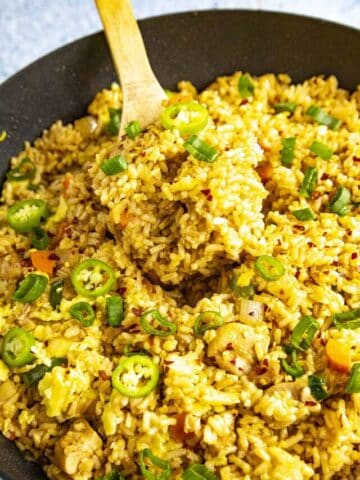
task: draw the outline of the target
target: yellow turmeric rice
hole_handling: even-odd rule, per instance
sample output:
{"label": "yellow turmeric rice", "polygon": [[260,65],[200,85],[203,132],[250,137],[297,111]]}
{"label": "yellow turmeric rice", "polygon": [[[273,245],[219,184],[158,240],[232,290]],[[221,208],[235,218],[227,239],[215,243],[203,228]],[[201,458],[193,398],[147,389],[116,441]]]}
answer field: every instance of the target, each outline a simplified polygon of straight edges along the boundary
{"label": "yellow turmeric rice", "polygon": [[11,169],[3,186],[0,208],[0,431],[27,455],[39,461],[50,479],[155,480],[325,480],[360,479],[360,87],[352,94],[338,87],[336,77],[315,77],[295,86],[287,75],[268,74],[256,78],[240,72],[220,78],[199,94],[189,82],[180,82],[178,92],[169,92],[161,120],[144,130],[134,121],[119,141],[117,137],[122,98],[118,84],[97,94],[88,109],[88,115],[67,126],[58,121],[11,161]]}

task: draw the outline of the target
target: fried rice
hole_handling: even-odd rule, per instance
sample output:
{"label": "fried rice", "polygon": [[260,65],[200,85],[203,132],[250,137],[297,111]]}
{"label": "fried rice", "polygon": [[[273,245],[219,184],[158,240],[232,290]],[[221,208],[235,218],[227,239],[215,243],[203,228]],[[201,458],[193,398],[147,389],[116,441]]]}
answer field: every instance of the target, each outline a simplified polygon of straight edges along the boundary
{"label": "fried rice", "polygon": [[[59,120],[10,162],[15,170],[26,157],[37,167],[32,180],[4,181],[0,211],[0,332],[2,338],[15,326],[33,335],[32,362],[17,368],[0,359],[0,431],[27,455],[39,461],[50,479],[93,480],[118,470],[127,479],[158,478],[210,478],[214,477],[183,477],[190,465],[202,464],[220,480],[295,480],[360,479],[360,390],[349,388],[350,368],[360,362],[360,324],[345,329],[335,325],[334,316],[360,308],[360,88],[351,94],[339,87],[335,77],[315,77],[295,86],[287,75],[268,74],[252,79],[253,91],[246,99],[238,93],[240,73],[220,78],[199,94],[189,82],[182,82],[167,103],[198,102],[207,108],[210,120],[198,136],[220,154],[213,163],[200,160],[185,149],[186,140],[177,129],[165,129],[159,121],[132,139],[125,135],[119,140],[108,132],[109,112],[121,108],[122,94],[117,83],[97,94],[84,118],[65,126]],[[8,208],[23,199],[44,199],[51,214],[42,225],[51,240],[47,252],[52,265],[48,274],[35,259],[30,233],[17,233],[8,223]],[[130,351],[151,359],[160,376],[155,388],[140,398],[128,396],[114,387],[113,372],[128,357]],[[116,280],[111,292],[90,298],[78,293],[70,277],[75,267],[85,259],[99,259],[114,269]],[[23,303],[11,298],[22,280],[33,273],[48,277],[47,289],[32,303]],[[317,329],[307,348],[294,348],[294,331],[304,317],[315,319]],[[143,328],[144,313],[154,311],[177,328],[164,337]],[[141,473],[139,456],[146,448],[170,467],[172,476],[164,477],[146,460],[150,473]],[[109,326],[106,305],[109,294],[124,299],[124,318],[118,326]],[[73,305],[84,300],[94,309],[95,319],[88,327],[71,314]],[[342,122],[338,130],[317,122],[307,113],[313,104]],[[102,170],[103,161],[119,153],[128,161],[126,170],[108,176]],[[266,255],[282,266],[283,274],[268,278],[255,262]],[[328,207],[341,186],[350,193],[351,200],[341,215]],[[306,197],[300,191],[308,168],[317,169],[317,185]],[[49,301],[49,286],[59,279],[63,281],[62,300],[56,309]],[[221,322],[200,332],[195,328],[203,312],[214,312]],[[28,387],[23,375],[39,364],[49,367],[36,384]],[[283,161],[284,138],[297,138],[290,165]],[[327,146],[333,154],[326,160],[311,151],[314,140]],[[283,345],[290,345],[301,374],[291,375],[289,352]],[[324,398],[317,397],[309,378],[323,381]],[[310,208],[315,217],[307,221],[298,219],[293,212]],[[297,105],[293,112],[273,109],[279,102]],[[67,362],[50,369],[52,358],[65,358]],[[345,362],[338,358],[343,348],[348,354]],[[329,348],[335,344],[335,357]]]}

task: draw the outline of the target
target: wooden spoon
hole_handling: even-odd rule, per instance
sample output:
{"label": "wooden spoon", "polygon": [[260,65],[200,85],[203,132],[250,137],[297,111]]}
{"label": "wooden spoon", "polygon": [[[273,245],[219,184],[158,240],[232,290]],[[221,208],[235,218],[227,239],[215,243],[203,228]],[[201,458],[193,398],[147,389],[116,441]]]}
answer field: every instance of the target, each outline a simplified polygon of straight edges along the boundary
{"label": "wooden spoon", "polygon": [[111,52],[116,71],[120,80],[123,96],[123,105],[119,136],[123,135],[125,126],[131,121],[137,120],[142,128],[159,119],[162,109],[161,104],[166,97],[163,89],[157,80],[151,68],[146,52],[140,31],[133,13],[130,0],[96,0],[96,5],[102,21]]}

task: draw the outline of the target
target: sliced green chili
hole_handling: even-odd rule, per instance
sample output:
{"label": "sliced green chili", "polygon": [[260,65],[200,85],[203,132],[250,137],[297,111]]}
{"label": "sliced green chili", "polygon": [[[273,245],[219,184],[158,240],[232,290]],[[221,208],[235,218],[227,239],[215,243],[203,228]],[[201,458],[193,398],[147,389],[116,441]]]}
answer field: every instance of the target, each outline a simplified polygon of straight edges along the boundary
{"label": "sliced green chili", "polygon": [[70,311],[71,316],[79,321],[84,327],[88,327],[92,325],[95,319],[95,313],[92,307],[88,302],[81,301],[76,303],[71,306]]}
{"label": "sliced green chili", "polygon": [[323,143],[318,141],[314,141],[311,145],[310,147],[310,151],[322,159],[327,160],[329,160],[333,154],[333,150]]}
{"label": "sliced green chili", "polygon": [[255,293],[255,288],[253,284],[249,284],[248,286],[240,286],[237,284],[239,277],[240,273],[235,270],[233,270],[229,285],[230,285],[231,290],[238,296],[243,297],[241,298],[251,299]]}
{"label": "sliced green chili", "polygon": [[4,362],[10,367],[21,367],[30,363],[33,361],[34,356],[31,350],[35,343],[34,337],[27,331],[21,328],[13,327],[5,335],[2,341],[1,348],[1,355]]}
{"label": "sliced green chili", "polygon": [[126,159],[121,155],[117,155],[113,157],[105,160],[101,163],[100,167],[104,174],[108,176],[111,176],[122,172],[126,170],[128,166]]}
{"label": "sliced green chili", "polygon": [[54,367],[63,365],[67,363],[67,358],[59,357],[60,358],[55,358],[51,360],[50,366],[44,365],[46,364],[41,364],[36,366],[30,370],[21,374],[21,378],[24,384],[28,387],[32,387],[38,384],[40,380],[44,377],[46,373],[50,372]]}
{"label": "sliced green chili", "polygon": [[[177,325],[171,322],[162,316],[159,311],[154,309],[146,312],[140,317],[140,323],[143,329],[150,335],[164,337],[175,334],[177,331]],[[150,323],[155,321],[154,320],[160,324],[161,328],[156,328]]]}
{"label": "sliced green chili", "polygon": [[18,166],[15,167],[8,172],[7,177],[9,181],[15,181],[31,180],[35,177],[36,171],[36,167],[34,163],[28,157],[24,157],[26,158],[22,159]]}
{"label": "sliced green chili", "polygon": [[156,387],[159,380],[159,368],[149,356],[136,354],[138,355],[130,356],[122,360],[115,369],[112,375],[112,386],[123,395],[132,398],[138,398],[148,396]]}
{"label": "sliced green chili", "polygon": [[31,239],[33,247],[39,250],[44,250],[49,246],[50,240],[48,234],[40,227],[33,227],[32,232]]}
{"label": "sliced green chili", "polygon": [[310,375],[308,378],[308,385],[310,389],[312,395],[316,400],[320,401],[326,399],[328,396],[328,394],[325,380],[321,377],[317,375],[313,374],[315,375]]}
{"label": "sliced green chili", "polygon": [[107,293],[114,287],[116,279],[115,274],[111,266],[101,260],[93,259],[88,259],[81,262],[76,266],[71,274],[71,281],[77,293],[92,298],[97,297],[101,295],[105,295]]}
{"label": "sliced green chili", "polygon": [[213,147],[208,144],[197,136],[193,134],[184,144],[184,148],[194,157],[199,160],[204,161],[208,163],[212,163],[216,160],[220,153]]}
{"label": "sliced green chili", "polygon": [[43,275],[35,274],[31,273],[24,278],[20,283],[17,289],[12,296],[13,300],[23,303],[32,303],[43,294],[46,288],[48,282],[48,278]]}
{"label": "sliced green chili", "polygon": [[352,366],[350,373],[349,379],[346,386],[345,392],[348,393],[360,393],[360,363],[354,363]]}
{"label": "sliced green chili", "polygon": [[292,211],[292,213],[298,220],[303,221],[315,220],[316,218],[316,216],[313,211],[309,208],[305,208],[301,209]]}
{"label": "sliced green chili", "polygon": [[285,269],[281,262],[277,260],[271,256],[267,255],[262,255],[257,258],[254,264],[257,271],[265,280],[270,281],[277,280],[285,274]]}
{"label": "sliced green chili", "polygon": [[311,316],[303,316],[295,327],[294,331],[292,332],[291,339],[291,344],[296,348],[302,351],[306,351],[310,347],[314,337],[320,326],[316,319]]}
{"label": "sliced green chili", "polygon": [[360,308],[358,308],[345,312],[339,313],[334,315],[334,323],[337,329],[356,329],[360,327]]}
{"label": "sliced green chili", "polygon": [[273,107],[274,108],[276,113],[280,113],[285,112],[294,113],[296,109],[297,105],[296,103],[292,102],[279,102],[281,103],[274,104]]}
{"label": "sliced green chili", "polygon": [[288,355],[287,359],[281,359],[281,364],[286,373],[290,375],[294,378],[297,378],[301,376],[305,373],[304,370],[297,360],[297,352],[294,347],[288,346],[286,346],[288,347],[283,349],[288,353]]}
{"label": "sliced green chili", "polygon": [[300,190],[300,195],[306,198],[309,198],[316,187],[318,178],[318,171],[316,168],[312,167],[308,167],[305,173],[303,181]]}
{"label": "sliced green chili", "polygon": [[[158,457],[153,454],[149,448],[146,448],[140,452],[139,461],[139,465],[141,473],[146,480],[169,480],[172,472],[171,466],[169,462]],[[162,470],[161,474],[150,471],[145,462],[146,457],[155,467]]]}
{"label": "sliced green chili", "polygon": [[309,116],[318,123],[324,125],[328,126],[330,129],[334,130],[338,130],[342,124],[341,120],[331,116],[328,114],[318,106],[314,105],[312,105],[307,109],[306,114]]}
{"label": "sliced green chili", "polygon": [[109,473],[104,475],[104,476],[99,477],[98,476],[96,480],[125,480],[125,478],[123,475],[123,474],[116,470],[114,470]]}
{"label": "sliced green chili", "polygon": [[118,135],[120,126],[122,111],[121,109],[115,109],[110,107],[108,110],[109,112],[109,117],[110,117],[109,121],[106,125],[106,132],[111,136],[116,136]]}
{"label": "sliced green chili", "polygon": [[106,299],[106,311],[108,324],[113,327],[118,327],[122,322],[124,318],[124,301],[122,297],[118,296],[111,296]]}
{"label": "sliced green chili", "polygon": [[194,464],[192,465],[186,469],[182,475],[182,480],[218,480],[218,478],[216,474],[210,470],[204,465],[200,464]]}
{"label": "sliced green chili", "polygon": [[47,204],[43,200],[37,199],[28,199],[16,203],[9,208],[7,218],[9,225],[18,233],[30,233],[34,227],[38,227],[42,219],[47,218],[49,215]]}
{"label": "sliced green chili", "polygon": [[281,160],[282,165],[289,167],[293,164],[293,161],[295,157],[295,153],[294,153],[296,142],[296,137],[290,137],[282,139],[282,143]]}
{"label": "sliced green chili", "polygon": [[142,129],[138,121],[137,120],[129,122],[125,128],[125,131],[127,135],[130,139],[135,139],[142,131]]}
{"label": "sliced green chili", "polygon": [[194,326],[194,332],[196,336],[202,336],[205,331],[212,329],[216,329],[224,324],[224,320],[220,313],[215,311],[204,311],[198,315],[195,321]]}
{"label": "sliced green chili", "polygon": [[253,95],[254,93],[255,87],[251,77],[249,74],[244,74],[239,77],[238,85],[238,89],[239,93],[242,98],[247,98]]}
{"label": "sliced green chili", "polygon": [[63,281],[64,280],[61,279],[54,281],[50,286],[49,298],[50,304],[54,309],[58,308],[61,302],[63,294]]}
{"label": "sliced green chili", "polygon": [[329,204],[329,208],[330,212],[335,213],[340,216],[345,216],[349,212],[349,208],[348,204],[350,203],[351,198],[351,194],[349,190],[345,187],[339,187],[332,198]]}
{"label": "sliced green chili", "polygon": [[171,105],[164,110],[163,110],[161,118],[163,127],[167,129],[177,129],[181,135],[192,135],[198,133],[205,128],[208,122],[209,115],[207,109],[199,103],[193,102],[186,103],[178,103]]}

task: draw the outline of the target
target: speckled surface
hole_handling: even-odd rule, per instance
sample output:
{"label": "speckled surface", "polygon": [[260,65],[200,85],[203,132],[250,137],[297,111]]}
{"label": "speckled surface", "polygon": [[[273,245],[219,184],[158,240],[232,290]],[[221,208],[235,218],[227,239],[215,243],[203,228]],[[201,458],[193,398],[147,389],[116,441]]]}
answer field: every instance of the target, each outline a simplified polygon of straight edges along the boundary
{"label": "speckled surface", "polygon": [[[101,28],[93,0],[0,0],[0,82],[34,60],[64,44],[95,31]],[[285,11],[319,17],[346,24],[360,28],[360,0],[199,0],[195,2],[191,0],[133,0],[134,9],[138,18],[179,11],[214,8],[243,8]]]}

